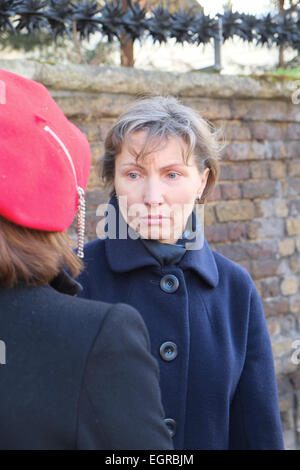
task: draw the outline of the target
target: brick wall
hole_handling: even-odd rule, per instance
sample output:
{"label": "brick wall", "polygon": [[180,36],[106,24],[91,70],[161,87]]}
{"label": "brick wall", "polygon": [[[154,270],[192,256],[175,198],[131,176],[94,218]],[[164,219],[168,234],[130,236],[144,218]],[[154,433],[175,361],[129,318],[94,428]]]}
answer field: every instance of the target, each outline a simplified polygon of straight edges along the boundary
{"label": "brick wall", "polygon": [[[0,67],[6,68],[42,82],[49,88],[54,98],[68,117],[86,133],[92,147],[93,165],[88,186],[87,241],[96,238],[96,226],[99,220],[96,214],[96,207],[107,200],[107,195],[101,188],[95,169],[96,160],[102,154],[104,137],[112,122],[136,97],[150,92],[176,95],[184,103],[198,110],[218,128],[222,128],[226,143],[222,155],[220,180],[205,207],[205,235],[212,248],[245,267],[254,279],[262,300],[273,346],[286,448],[300,448],[300,365],[292,363],[293,342],[300,339],[300,295],[299,291],[300,265],[300,104],[293,104],[292,97],[298,83],[282,79],[212,75],[197,73],[182,74],[165,72],[154,72],[130,69],[84,66],[58,66],[22,61],[0,61]],[[74,226],[69,232],[74,237]]]}

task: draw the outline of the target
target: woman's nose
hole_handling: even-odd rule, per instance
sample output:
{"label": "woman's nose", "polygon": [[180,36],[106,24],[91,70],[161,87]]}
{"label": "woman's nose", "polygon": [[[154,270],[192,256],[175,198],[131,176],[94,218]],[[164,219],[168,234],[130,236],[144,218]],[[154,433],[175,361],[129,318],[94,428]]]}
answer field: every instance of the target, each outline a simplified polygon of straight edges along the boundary
{"label": "woman's nose", "polygon": [[156,179],[150,179],[145,183],[144,192],[144,203],[150,205],[156,205],[160,204],[164,202],[163,192],[160,184],[158,180]]}

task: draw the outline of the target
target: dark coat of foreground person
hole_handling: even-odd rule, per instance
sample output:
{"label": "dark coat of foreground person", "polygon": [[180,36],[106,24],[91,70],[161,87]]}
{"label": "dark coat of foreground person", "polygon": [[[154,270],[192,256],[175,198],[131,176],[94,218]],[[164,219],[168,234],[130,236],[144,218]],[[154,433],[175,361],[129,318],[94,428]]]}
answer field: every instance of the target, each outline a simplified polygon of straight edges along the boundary
{"label": "dark coat of foreground person", "polygon": [[149,337],[143,322],[136,310],[121,303],[114,305],[76,298],[59,292],[49,285],[31,288],[20,285],[12,289],[0,289],[0,335],[6,346],[6,363],[0,365],[0,449],[172,449],[171,437],[163,421],[164,416],[158,382],[158,366],[149,352]]}

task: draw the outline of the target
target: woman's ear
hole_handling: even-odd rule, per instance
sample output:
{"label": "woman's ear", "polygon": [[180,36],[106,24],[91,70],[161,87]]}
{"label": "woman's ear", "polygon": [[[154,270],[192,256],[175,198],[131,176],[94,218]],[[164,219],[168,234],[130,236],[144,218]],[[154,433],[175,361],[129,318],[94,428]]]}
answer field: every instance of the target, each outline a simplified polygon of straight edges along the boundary
{"label": "woman's ear", "polygon": [[209,167],[208,169],[207,167],[201,175],[201,184],[198,190],[197,194],[199,199],[200,199],[203,192],[206,186],[210,171]]}

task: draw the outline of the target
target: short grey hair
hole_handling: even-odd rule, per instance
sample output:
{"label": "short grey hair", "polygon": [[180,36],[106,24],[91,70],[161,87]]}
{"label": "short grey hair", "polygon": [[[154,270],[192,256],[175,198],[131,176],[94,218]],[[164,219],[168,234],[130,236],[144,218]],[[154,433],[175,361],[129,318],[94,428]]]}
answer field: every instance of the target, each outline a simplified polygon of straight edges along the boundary
{"label": "short grey hair", "polygon": [[[208,195],[212,190],[217,181],[219,173],[219,154],[221,148],[217,139],[218,131],[194,109],[179,102],[174,96],[152,96],[136,100],[130,106],[116,121],[106,136],[104,144],[105,151],[99,162],[100,166],[100,173],[104,185],[110,189],[110,195],[115,194],[114,188],[115,158],[121,152],[123,144],[127,145],[131,152],[138,158],[144,158],[153,151],[154,145],[159,144],[172,136],[183,140],[187,145],[187,151],[183,154],[186,164],[192,153],[201,174],[206,168],[210,169],[208,180],[199,203],[204,203]],[[130,136],[139,131],[146,131],[147,133],[143,148],[139,154],[135,154],[134,150],[130,145]]]}

